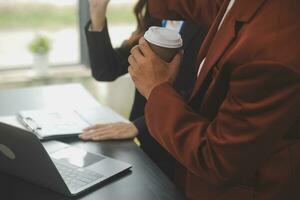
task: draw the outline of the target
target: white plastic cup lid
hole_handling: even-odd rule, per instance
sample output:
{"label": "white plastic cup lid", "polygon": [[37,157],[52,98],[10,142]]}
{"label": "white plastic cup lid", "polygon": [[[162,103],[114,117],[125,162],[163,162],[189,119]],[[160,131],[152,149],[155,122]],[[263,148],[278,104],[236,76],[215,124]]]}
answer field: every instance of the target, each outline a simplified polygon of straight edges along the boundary
{"label": "white plastic cup lid", "polygon": [[170,48],[179,48],[183,46],[183,42],[180,34],[177,32],[171,29],[160,27],[152,26],[145,32],[144,37],[147,41],[153,44],[161,47]]}

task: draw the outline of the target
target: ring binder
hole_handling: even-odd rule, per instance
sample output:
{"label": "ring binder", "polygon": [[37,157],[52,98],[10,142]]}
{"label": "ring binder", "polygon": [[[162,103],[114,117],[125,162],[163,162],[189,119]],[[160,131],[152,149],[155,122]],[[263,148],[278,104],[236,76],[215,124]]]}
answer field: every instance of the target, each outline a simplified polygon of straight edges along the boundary
{"label": "ring binder", "polygon": [[42,129],[42,127],[38,126],[36,122],[34,121],[35,120],[29,117],[24,117],[22,121],[25,126],[33,132],[36,133]]}
{"label": "ring binder", "polygon": [[22,111],[18,113],[17,117],[20,122],[30,131],[37,136],[40,140],[51,139],[55,139],[61,137],[66,137],[77,136],[83,132],[81,131],[91,125],[87,121],[80,116],[76,111],[72,110],[62,110],[58,111],[52,110],[30,110],[28,111]]}

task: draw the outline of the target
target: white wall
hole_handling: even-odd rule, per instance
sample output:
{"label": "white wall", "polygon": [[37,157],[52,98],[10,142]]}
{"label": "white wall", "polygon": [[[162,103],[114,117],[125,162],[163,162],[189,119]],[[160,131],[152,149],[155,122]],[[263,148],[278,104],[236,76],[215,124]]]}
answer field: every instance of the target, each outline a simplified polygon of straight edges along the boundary
{"label": "white wall", "polygon": [[134,97],[135,89],[134,85],[129,75],[130,74],[128,74],[121,77],[115,81],[113,82],[100,82],[96,83],[98,91],[95,92],[99,95],[97,95],[101,102],[102,103],[108,106],[125,117],[128,117],[131,110],[132,105]]}

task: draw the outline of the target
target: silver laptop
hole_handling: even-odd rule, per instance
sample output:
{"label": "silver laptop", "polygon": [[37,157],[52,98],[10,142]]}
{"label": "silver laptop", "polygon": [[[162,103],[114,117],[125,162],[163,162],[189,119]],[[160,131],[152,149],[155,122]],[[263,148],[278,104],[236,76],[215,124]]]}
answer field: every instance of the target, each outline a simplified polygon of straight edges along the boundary
{"label": "silver laptop", "polygon": [[92,153],[83,150],[57,141],[50,141],[42,143],[40,141],[34,134],[23,129],[20,129],[0,122],[0,171],[23,179],[38,185],[68,196],[75,196],[104,181],[114,176],[131,168],[130,164],[112,159],[105,156]]}

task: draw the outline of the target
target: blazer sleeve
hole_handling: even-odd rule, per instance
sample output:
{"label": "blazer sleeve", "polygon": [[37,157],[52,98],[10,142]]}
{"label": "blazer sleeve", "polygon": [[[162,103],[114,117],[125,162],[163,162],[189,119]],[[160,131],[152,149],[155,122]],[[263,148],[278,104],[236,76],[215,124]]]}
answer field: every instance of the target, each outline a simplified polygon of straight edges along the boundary
{"label": "blazer sleeve", "polygon": [[86,36],[90,60],[92,74],[95,79],[99,81],[112,81],[128,72],[128,68],[129,64],[128,62],[128,58],[130,54],[130,50],[122,47],[114,49],[112,46],[109,34],[107,24],[101,32],[94,32],[88,31],[91,23],[90,21],[85,28]]}
{"label": "blazer sleeve", "polygon": [[299,112],[300,92],[300,77],[298,73],[287,67],[277,64],[258,62],[245,65],[235,68],[231,74],[231,78],[229,84],[229,90],[225,99],[219,109],[215,118],[211,121],[202,116],[187,105],[169,84],[165,83],[156,87],[151,94],[146,106],[145,114],[148,127],[152,136],[191,172],[212,184],[218,185],[231,183],[237,181],[246,174],[254,174],[255,169],[271,155],[271,151],[274,145],[282,139],[288,132],[292,126],[296,124],[300,116]]}
{"label": "blazer sleeve", "polygon": [[159,19],[184,19],[188,21],[192,21],[200,25],[205,28],[208,28],[212,24],[220,9],[225,0],[168,0],[149,0],[149,10],[151,15]]}

